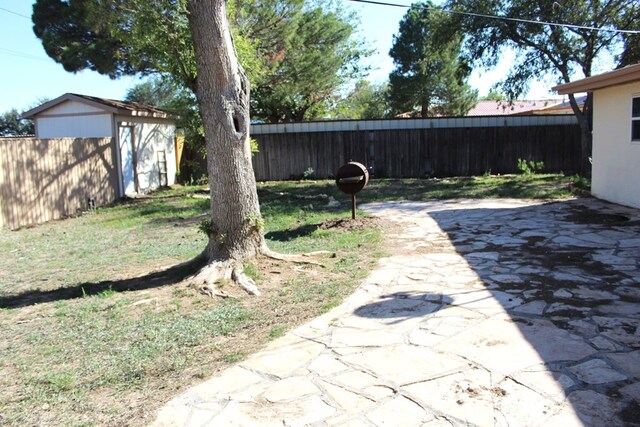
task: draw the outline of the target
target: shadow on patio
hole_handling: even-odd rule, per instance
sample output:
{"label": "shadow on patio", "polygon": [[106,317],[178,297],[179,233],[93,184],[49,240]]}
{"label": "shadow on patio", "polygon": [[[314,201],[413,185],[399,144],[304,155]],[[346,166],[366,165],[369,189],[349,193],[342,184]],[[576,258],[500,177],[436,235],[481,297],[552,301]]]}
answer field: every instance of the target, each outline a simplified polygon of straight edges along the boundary
{"label": "shadow on patio", "polygon": [[[493,403],[493,414],[484,414],[496,423],[513,422],[520,412],[538,413],[537,419],[517,418],[523,425],[544,423],[565,424],[577,416],[583,425],[640,425],[640,211],[589,198],[543,204],[527,205],[520,201],[481,201],[372,204],[370,210],[377,213],[387,209],[408,224],[420,217],[423,238],[410,244],[425,267],[416,275],[403,277],[404,284],[413,283],[430,297],[412,297],[416,303],[394,311],[399,298],[387,298],[356,310],[355,314],[366,317],[396,318],[398,322],[411,317],[422,317],[419,329],[410,336],[411,344],[427,347],[432,351],[465,359],[477,369],[468,380],[468,406],[477,397]],[[431,385],[415,385],[407,387],[418,395],[429,395]],[[567,401],[575,415],[559,410]],[[441,302],[437,311],[431,309],[438,297]],[[509,405],[510,409],[503,411],[500,405]]]}

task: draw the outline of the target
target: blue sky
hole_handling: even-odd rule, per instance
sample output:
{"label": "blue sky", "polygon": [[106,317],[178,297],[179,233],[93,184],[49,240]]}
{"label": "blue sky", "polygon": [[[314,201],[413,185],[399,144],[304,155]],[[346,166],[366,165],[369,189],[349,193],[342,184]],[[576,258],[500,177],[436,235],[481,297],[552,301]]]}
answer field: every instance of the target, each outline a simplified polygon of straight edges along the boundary
{"label": "blue sky", "polygon": [[[135,77],[127,77],[116,80],[112,80],[95,72],[85,71],[75,74],[66,72],[62,67],[47,56],[40,42],[33,33],[30,19],[33,1],[25,0],[0,0],[0,82],[0,113],[15,108],[22,110],[39,104],[40,100],[47,98],[51,99],[69,92],[122,100],[129,88],[141,81]],[[357,4],[344,1],[347,7],[356,11],[361,17],[361,34],[377,52],[368,60],[372,68],[369,79],[376,82],[384,81],[393,67],[392,61],[388,56],[393,36],[397,31],[399,22],[407,9],[393,7]],[[479,89],[481,94],[485,94],[491,86],[503,76],[510,61],[506,56],[494,71],[488,72],[475,71],[470,80],[471,85]],[[534,83],[529,98],[541,98],[549,96],[548,89],[554,82]],[[410,0],[398,0],[398,3],[410,4]]]}
{"label": "blue sky", "polygon": [[118,99],[123,98],[128,88],[140,81],[134,77],[112,80],[95,72],[87,71],[75,74],[67,72],[58,64],[47,56],[40,41],[33,33],[31,18],[33,0],[0,0],[0,7],[28,17],[19,16],[0,9],[0,71],[0,113],[13,108],[20,110],[39,104],[39,100],[46,98],[52,99],[69,92]]}

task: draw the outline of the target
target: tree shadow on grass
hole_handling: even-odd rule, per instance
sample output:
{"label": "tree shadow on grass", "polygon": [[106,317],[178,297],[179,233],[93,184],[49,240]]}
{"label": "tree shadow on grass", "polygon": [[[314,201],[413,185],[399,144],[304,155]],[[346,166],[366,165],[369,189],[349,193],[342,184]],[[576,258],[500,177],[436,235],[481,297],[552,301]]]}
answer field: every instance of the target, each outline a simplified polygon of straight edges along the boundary
{"label": "tree shadow on grass", "polygon": [[269,232],[265,234],[265,238],[268,240],[284,242],[290,241],[298,238],[307,236],[311,234],[319,228],[319,224],[309,224],[291,229],[280,230]]}
{"label": "tree shadow on grass", "polygon": [[176,216],[155,218],[149,221],[150,224],[159,225],[172,225],[175,227],[186,228],[194,226],[197,226],[210,217],[208,213],[204,213],[202,214],[190,217]]}
{"label": "tree shadow on grass", "polygon": [[85,282],[66,287],[50,290],[31,290],[20,294],[0,296],[0,308],[7,309],[26,307],[37,304],[80,298],[87,296],[96,295],[108,290],[118,292],[137,291],[162,287],[178,283],[201,267],[203,262],[199,257],[195,259],[169,268],[161,271],[152,272],[143,276],[119,280],[99,282],[95,283]]}

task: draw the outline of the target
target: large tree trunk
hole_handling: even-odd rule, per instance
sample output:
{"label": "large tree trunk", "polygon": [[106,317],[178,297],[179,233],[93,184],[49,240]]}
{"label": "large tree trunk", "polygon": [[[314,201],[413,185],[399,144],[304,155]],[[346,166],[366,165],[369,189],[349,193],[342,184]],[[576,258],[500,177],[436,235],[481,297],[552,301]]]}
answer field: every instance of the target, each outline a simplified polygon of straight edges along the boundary
{"label": "large tree trunk", "polygon": [[204,125],[207,153],[207,161],[211,198],[211,226],[209,232],[209,241],[205,252],[208,264],[196,277],[197,281],[207,285],[222,277],[238,279],[241,274],[241,265],[243,261],[256,255],[266,248],[264,240],[255,180],[252,166],[249,139],[249,82],[238,61],[229,28],[225,0],[192,0],[188,2],[189,19],[196,59],[197,75],[196,90]]}
{"label": "large tree trunk", "polygon": [[592,93],[588,93],[585,101],[584,108],[581,110],[575,98],[575,94],[569,94],[569,98],[570,104],[579,123],[581,131],[581,157],[580,172],[582,176],[591,177],[591,162],[590,160],[592,153]]}

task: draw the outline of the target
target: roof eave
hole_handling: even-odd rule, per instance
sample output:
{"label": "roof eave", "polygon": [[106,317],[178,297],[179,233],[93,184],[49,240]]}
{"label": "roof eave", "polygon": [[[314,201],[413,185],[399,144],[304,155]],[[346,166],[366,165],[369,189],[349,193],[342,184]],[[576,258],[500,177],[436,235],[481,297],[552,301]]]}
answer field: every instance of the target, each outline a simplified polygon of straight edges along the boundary
{"label": "roof eave", "polygon": [[176,120],[180,117],[171,114],[159,111],[153,112],[138,110],[133,110],[119,109],[117,113],[118,115],[123,116],[135,117],[144,118],[152,118],[172,120]]}
{"label": "roof eave", "polygon": [[636,81],[640,81],[640,64],[636,64],[619,69],[575,81],[555,86],[551,89],[562,95],[584,92],[591,92],[599,89],[631,83]]}
{"label": "roof eave", "polygon": [[100,103],[86,99],[87,98],[70,93],[66,93],[66,94],[47,102],[24,113],[21,117],[24,119],[33,119],[37,115],[64,102],[72,100],[101,109],[107,112],[114,113],[118,112],[117,108],[110,107]]}

